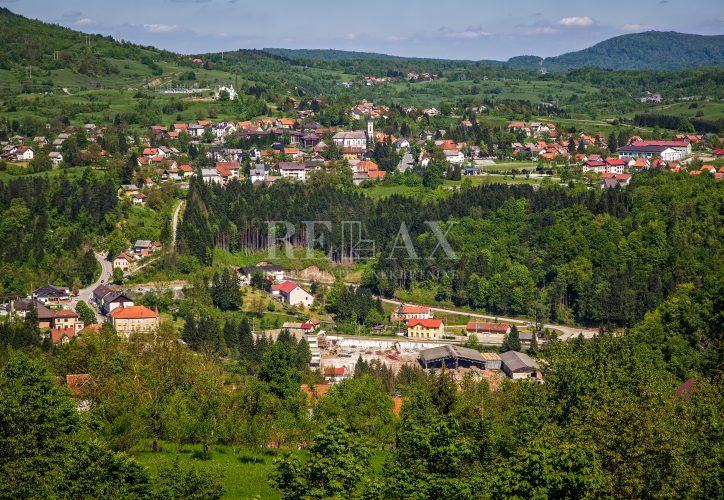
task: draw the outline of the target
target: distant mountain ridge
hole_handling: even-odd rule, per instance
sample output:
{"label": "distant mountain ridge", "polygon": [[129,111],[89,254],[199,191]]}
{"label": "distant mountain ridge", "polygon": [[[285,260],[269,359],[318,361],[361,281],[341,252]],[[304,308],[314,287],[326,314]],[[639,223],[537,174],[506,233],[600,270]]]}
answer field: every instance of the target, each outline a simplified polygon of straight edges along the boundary
{"label": "distant mountain ridge", "polygon": [[629,69],[650,70],[674,70],[710,66],[724,66],[724,35],[715,35],[711,36],[668,32],[649,31],[640,33],[619,36],[606,40],[586,49],[561,55],[543,60],[543,66],[550,71],[559,71],[590,66],[606,69],[621,70]]}
{"label": "distant mountain ridge", "polygon": [[[589,67],[616,70],[672,70],[711,66],[724,66],[724,35],[701,35],[672,32],[649,31],[614,37],[582,50],[566,53],[559,56],[544,58],[532,55],[517,56],[505,61],[479,61],[493,65],[504,65],[517,69],[560,71]],[[265,48],[265,52],[293,59],[316,59],[329,62],[342,61],[377,60],[424,60],[427,58],[412,58],[369,52],[360,52],[326,49],[299,49]]]}

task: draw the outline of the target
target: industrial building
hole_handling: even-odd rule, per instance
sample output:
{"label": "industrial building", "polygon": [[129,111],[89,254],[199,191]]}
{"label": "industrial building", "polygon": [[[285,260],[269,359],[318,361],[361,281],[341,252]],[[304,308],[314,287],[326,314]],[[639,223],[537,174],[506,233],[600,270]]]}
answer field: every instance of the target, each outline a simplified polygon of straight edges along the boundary
{"label": "industrial building", "polygon": [[462,367],[464,368],[475,367],[482,369],[500,369],[501,365],[500,355],[493,353],[482,353],[474,349],[467,348],[456,345],[449,344],[443,346],[426,349],[420,351],[418,361],[423,368],[440,368],[444,366],[452,369]]}

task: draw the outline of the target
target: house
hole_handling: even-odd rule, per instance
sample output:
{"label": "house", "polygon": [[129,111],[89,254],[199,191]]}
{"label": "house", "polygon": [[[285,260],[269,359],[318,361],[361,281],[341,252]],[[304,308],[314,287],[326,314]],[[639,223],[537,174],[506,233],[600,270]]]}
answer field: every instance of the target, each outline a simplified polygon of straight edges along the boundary
{"label": "house", "polygon": [[367,144],[367,133],[364,131],[342,131],[335,134],[332,138],[335,145],[341,148],[366,148]]}
{"label": "house", "polygon": [[271,290],[272,295],[280,297],[285,302],[293,306],[300,305],[304,307],[310,307],[314,302],[314,297],[303,289],[297,284],[291,281],[284,281],[281,283],[272,285]]}
{"label": "house", "polygon": [[33,160],[34,156],[34,151],[31,147],[27,146],[20,146],[15,152],[17,162],[18,161],[29,161]]}
{"label": "house", "polygon": [[325,367],[324,370],[324,374],[325,382],[332,384],[342,381],[350,376],[345,367]]}
{"label": "house", "polygon": [[143,255],[144,250],[150,253],[153,247],[151,240],[137,240],[134,245],[134,253],[137,255]]}
{"label": "house", "polygon": [[68,288],[64,287],[59,287],[52,285],[44,285],[35,290],[31,295],[31,298],[35,299],[41,302],[45,305],[56,304],[62,302],[66,302],[70,300],[70,294]]}
{"label": "house", "polygon": [[222,184],[223,182],[222,178],[219,172],[216,168],[202,168],[201,170],[202,180],[207,183],[213,183]]}
{"label": "house", "polygon": [[258,164],[255,168],[251,169],[249,173],[251,183],[253,184],[265,182],[264,181],[269,173],[265,164]]}
{"label": "house", "polygon": [[55,312],[54,315],[51,329],[72,330],[76,333],[83,329],[84,325],[80,318],[79,314],[70,309],[62,309]]}
{"label": "house", "polygon": [[141,193],[136,193],[131,196],[132,204],[135,205],[144,205],[146,198],[147,198],[145,194]]}
{"label": "house", "polygon": [[119,307],[126,307],[126,308],[134,306],[133,300],[123,293],[119,291],[112,291],[103,296],[100,306],[101,310],[104,314],[108,314]]}
{"label": "house", "polygon": [[124,252],[115,257],[113,261],[113,267],[121,269],[123,272],[127,272],[130,268],[132,263],[135,259],[132,255]]}
{"label": "house", "polygon": [[260,264],[256,266],[248,266],[240,268],[240,278],[242,285],[250,285],[251,277],[255,272],[261,272],[264,276],[266,278],[274,282],[280,282],[284,280],[284,271],[283,266],[266,264]]}
{"label": "house", "polygon": [[605,172],[606,164],[603,160],[589,160],[583,164],[582,169],[583,172],[592,172],[600,174]]}
{"label": "house", "polygon": [[59,164],[63,162],[63,156],[61,152],[55,151],[51,151],[48,156],[53,165],[57,166]]}
{"label": "house", "polygon": [[527,354],[515,351],[508,351],[501,354],[500,355],[503,370],[507,376],[513,379],[532,378],[541,379],[540,371],[540,367],[537,362],[530,358]]}
{"label": "house", "polygon": [[62,309],[54,311],[45,306],[41,301],[34,299],[21,299],[13,302],[12,307],[20,317],[26,317],[28,312],[34,309],[38,324],[39,329],[49,332],[51,340],[56,344],[68,342],[80,333],[84,328],[84,324],[78,313],[70,309]]}
{"label": "house", "polygon": [[390,320],[392,323],[399,322],[405,322],[414,319],[430,319],[434,318],[429,306],[410,305],[400,304],[390,316]]}
{"label": "house", "polygon": [[304,182],[306,181],[310,172],[321,168],[317,162],[305,162],[301,163],[293,162],[279,162],[278,168],[282,178],[286,178],[295,179]]}
{"label": "house", "polygon": [[492,334],[505,335],[509,333],[511,329],[511,324],[503,324],[491,322],[483,322],[472,320],[466,324],[466,331],[468,335],[474,334],[477,335],[490,335]]}
{"label": "house", "polygon": [[109,314],[109,318],[117,332],[127,338],[135,332],[153,331],[159,327],[159,317],[158,312],[141,305],[126,306],[121,306],[114,308]]}
{"label": "house", "polygon": [[106,285],[100,285],[94,289],[92,293],[93,297],[93,301],[100,307],[103,297],[109,293],[113,292],[113,289]]}
{"label": "house", "polygon": [[631,174],[626,174],[604,173],[601,177],[601,189],[610,188],[614,188],[620,186],[628,186],[630,183],[632,177]]}
{"label": "house", "polygon": [[413,319],[406,322],[407,332],[407,336],[410,338],[435,339],[439,339],[443,337],[445,332],[444,328],[444,324],[441,319]]}
{"label": "house", "polygon": [[607,158],[605,161],[605,172],[611,174],[623,174],[624,168],[627,164],[623,159],[617,158]]}
{"label": "house", "polygon": [[627,145],[618,148],[619,157],[629,156],[634,158],[643,157],[650,159],[656,156],[660,157],[663,161],[679,161],[691,154],[691,143],[686,139],[681,141],[634,141]]}

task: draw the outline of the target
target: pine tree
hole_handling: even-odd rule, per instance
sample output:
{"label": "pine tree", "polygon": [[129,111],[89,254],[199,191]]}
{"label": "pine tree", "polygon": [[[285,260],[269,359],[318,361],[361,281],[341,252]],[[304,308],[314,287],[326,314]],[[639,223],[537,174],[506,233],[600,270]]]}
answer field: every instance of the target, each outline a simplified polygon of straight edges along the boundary
{"label": "pine tree", "polygon": [[254,342],[251,327],[246,316],[244,316],[238,326],[238,351],[240,359],[250,360],[254,360]]}
{"label": "pine tree", "polygon": [[618,148],[618,145],[616,136],[614,132],[611,132],[608,139],[608,147],[610,152],[616,152]]}
{"label": "pine tree", "polygon": [[240,330],[238,322],[231,319],[224,324],[224,328],[223,332],[224,340],[226,345],[229,350],[238,351],[240,342],[239,341],[239,332]]}
{"label": "pine tree", "polygon": [[521,343],[518,330],[516,326],[512,325],[509,333],[505,335],[503,343],[501,347],[501,352],[514,351],[521,351]]}
{"label": "pine tree", "polygon": [[198,331],[196,325],[196,320],[193,314],[189,314],[186,319],[184,327],[182,334],[182,340],[188,344],[192,349],[196,348],[198,341]]}

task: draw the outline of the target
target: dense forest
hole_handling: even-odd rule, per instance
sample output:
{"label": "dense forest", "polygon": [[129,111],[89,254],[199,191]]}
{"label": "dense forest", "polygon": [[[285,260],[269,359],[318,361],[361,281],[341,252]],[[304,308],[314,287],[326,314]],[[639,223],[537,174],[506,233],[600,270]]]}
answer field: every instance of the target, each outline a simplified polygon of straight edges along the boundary
{"label": "dense forest", "polygon": [[114,216],[118,202],[116,182],[110,175],[88,169],[79,177],[28,177],[0,183],[0,254],[0,293],[15,293],[26,294],[39,285],[51,283],[77,288],[92,281],[97,269],[97,263],[88,243],[92,237],[102,235],[112,230],[117,220]]}
{"label": "dense forest", "polygon": [[[671,70],[707,66],[720,66],[724,61],[724,36],[706,36],[673,32],[650,32],[623,35],[606,40],[586,49],[544,59],[536,56],[518,56],[505,61],[484,60],[480,61],[455,61],[460,65],[474,65],[501,66],[536,71],[543,67],[550,71],[561,71],[580,68],[596,68],[620,70],[643,69]],[[265,52],[293,59],[349,64],[353,62],[384,61],[395,63],[414,61],[425,66],[441,68],[454,61],[418,58],[406,58],[374,53],[333,50],[323,50],[264,48]]]}
{"label": "dense forest", "polygon": [[[437,300],[503,314],[540,315],[555,321],[614,326],[633,325],[683,283],[695,282],[702,287],[711,287],[722,273],[721,226],[722,189],[713,179],[683,175],[639,174],[629,190],[573,190],[557,187],[537,189],[527,185],[509,186],[497,184],[464,189],[430,203],[396,195],[376,202],[355,191],[313,182],[308,185],[280,183],[269,188],[233,183],[227,189],[192,182],[187,212],[179,231],[181,250],[196,256],[203,262],[210,262],[212,248],[219,245],[230,251],[266,249],[268,244],[268,221],[288,221],[297,229],[290,243],[303,246],[307,236],[304,220],[331,221],[332,232],[318,226],[314,238],[326,232],[321,249],[339,263],[352,257],[342,245],[341,221],[360,221],[364,238],[375,242],[375,256],[368,255],[363,284],[375,293],[390,296],[398,289],[425,288],[434,290]],[[450,259],[438,248],[433,258],[427,258],[438,243],[426,221],[443,221],[449,225],[448,238],[459,259]],[[404,222],[419,258],[411,259],[402,251],[399,231]]]}

